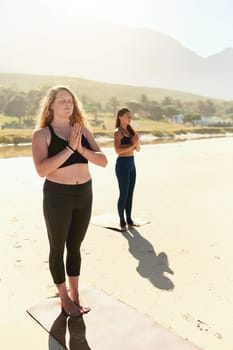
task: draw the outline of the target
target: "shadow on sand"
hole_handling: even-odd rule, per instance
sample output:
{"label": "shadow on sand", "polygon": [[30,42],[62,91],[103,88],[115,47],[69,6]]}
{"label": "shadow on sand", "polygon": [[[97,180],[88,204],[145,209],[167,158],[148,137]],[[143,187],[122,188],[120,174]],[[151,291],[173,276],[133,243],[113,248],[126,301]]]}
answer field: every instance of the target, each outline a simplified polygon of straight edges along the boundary
{"label": "shadow on sand", "polygon": [[[50,330],[49,341],[49,350],[61,350],[65,348],[71,350],[92,350],[88,344],[86,337],[86,328],[83,317],[70,317],[68,318],[61,312],[54,322]],[[55,338],[60,344],[59,344],[53,339]],[[60,345],[62,343],[63,347]]]}
{"label": "shadow on sand", "polygon": [[170,290],[174,289],[174,284],[169,278],[164,275],[165,272],[173,275],[174,273],[169,267],[168,258],[165,252],[161,252],[157,255],[151,243],[147,240],[134,228],[131,228],[127,231],[121,233],[128,241],[129,247],[129,251],[135,259],[137,259],[139,263],[136,269],[139,274],[144,278],[146,278],[156,287],[163,290]]}

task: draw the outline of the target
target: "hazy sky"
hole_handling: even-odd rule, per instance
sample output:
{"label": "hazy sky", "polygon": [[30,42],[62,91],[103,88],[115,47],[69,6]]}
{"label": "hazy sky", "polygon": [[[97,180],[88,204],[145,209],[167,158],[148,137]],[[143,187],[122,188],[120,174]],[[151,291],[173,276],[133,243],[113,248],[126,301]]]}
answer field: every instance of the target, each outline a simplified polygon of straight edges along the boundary
{"label": "hazy sky", "polygon": [[228,47],[233,47],[233,0],[85,0],[81,1],[77,0],[41,0],[54,6],[64,9],[73,16],[85,16],[87,15],[107,19],[116,23],[125,24],[130,26],[147,27],[168,34],[179,41],[185,46],[191,49],[202,56],[207,56],[218,52]]}
{"label": "hazy sky", "polygon": [[[233,47],[233,0],[81,0],[15,0],[11,0],[11,18],[15,9],[15,15],[27,18],[30,16],[30,10],[27,9],[27,3],[30,9],[33,2],[41,3],[42,2],[48,5],[51,10],[51,22],[58,12],[52,10],[55,9],[62,13],[64,11],[73,17],[92,16],[98,18],[106,19],[117,24],[122,24],[135,27],[146,27],[169,35],[198,54],[205,57],[209,55],[214,54],[228,47]],[[3,3],[9,4],[9,0],[0,0],[0,10]],[[15,1],[15,7],[12,6]]]}

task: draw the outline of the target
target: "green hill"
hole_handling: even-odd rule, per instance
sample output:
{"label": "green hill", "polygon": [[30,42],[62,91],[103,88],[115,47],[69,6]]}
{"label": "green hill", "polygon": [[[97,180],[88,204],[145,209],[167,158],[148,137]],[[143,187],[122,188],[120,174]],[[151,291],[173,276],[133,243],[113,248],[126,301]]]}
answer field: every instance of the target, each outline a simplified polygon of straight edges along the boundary
{"label": "green hill", "polygon": [[178,99],[182,101],[191,101],[204,98],[203,96],[196,95],[179,91],[139,86],[135,86],[111,84],[72,77],[35,75],[25,74],[6,74],[0,73],[0,87],[15,89],[19,91],[27,91],[44,87],[49,87],[60,84],[68,86],[76,92],[79,97],[85,95],[96,101],[105,103],[113,96],[117,97],[120,100],[138,100],[141,95],[145,95],[151,100],[161,101],[164,97],[169,96],[175,99]]}

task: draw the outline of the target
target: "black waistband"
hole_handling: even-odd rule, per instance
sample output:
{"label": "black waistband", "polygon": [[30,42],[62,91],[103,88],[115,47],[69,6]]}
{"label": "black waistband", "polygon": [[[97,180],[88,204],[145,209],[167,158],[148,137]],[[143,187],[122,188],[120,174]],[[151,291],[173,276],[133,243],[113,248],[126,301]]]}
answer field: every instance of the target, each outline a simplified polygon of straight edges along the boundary
{"label": "black waistband", "polygon": [[43,188],[44,192],[62,193],[65,194],[79,194],[83,192],[89,191],[92,187],[92,180],[90,180],[82,184],[62,184],[50,181],[51,180],[46,179],[44,183],[44,187]]}

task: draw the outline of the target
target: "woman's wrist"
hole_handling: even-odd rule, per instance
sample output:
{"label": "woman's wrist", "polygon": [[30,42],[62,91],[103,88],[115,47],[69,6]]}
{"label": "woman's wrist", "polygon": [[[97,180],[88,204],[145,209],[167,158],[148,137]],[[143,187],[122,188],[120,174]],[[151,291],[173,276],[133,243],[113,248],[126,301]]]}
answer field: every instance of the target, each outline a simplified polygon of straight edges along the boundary
{"label": "woman's wrist", "polygon": [[67,149],[72,153],[76,152],[75,151],[69,144],[66,146],[66,150]]}
{"label": "woman's wrist", "polygon": [[85,152],[86,148],[84,147],[82,147],[82,152],[80,154],[83,156]]}

